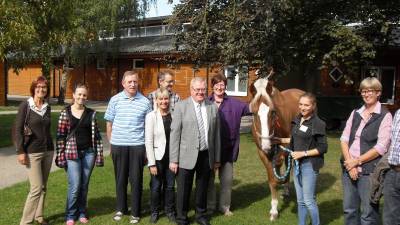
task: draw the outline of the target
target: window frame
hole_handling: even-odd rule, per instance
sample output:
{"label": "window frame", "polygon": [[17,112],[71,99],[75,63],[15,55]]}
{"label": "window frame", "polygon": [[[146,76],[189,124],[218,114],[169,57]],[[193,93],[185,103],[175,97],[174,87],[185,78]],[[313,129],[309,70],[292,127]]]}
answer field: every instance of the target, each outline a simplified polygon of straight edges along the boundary
{"label": "window frame", "polygon": [[[141,70],[143,70],[145,68],[145,64],[144,59],[132,59],[132,69]],[[137,61],[142,61],[143,63],[143,67],[136,67],[136,62],[139,62]]]}
{"label": "window frame", "polygon": [[369,66],[364,68],[362,76],[363,79],[367,77],[367,76],[366,72],[376,68],[377,72],[376,76],[378,80],[382,82],[382,74],[383,70],[393,70],[393,79],[392,94],[391,98],[388,98],[386,102],[380,102],[383,104],[393,105],[395,102],[396,81],[396,77],[397,73],[396,66]]}
{"label": "window frame", "polygon": [[234,79],[235,85],[234,91],[229,91],[227,86],[225,91],[228,96],[234,96],[243,97],[248,96],[248,89],[249,73],[248,66],[247,69],[247,76],[246,87],[246,91],[239,91],[240,76],[239,75],[239,68],[232,65],[227,65],[229,66],[224,67],[224,75],[228,80],[232,78],[228,78],[228,71],[229,69],[233,69],[236,71],[236,75]]}

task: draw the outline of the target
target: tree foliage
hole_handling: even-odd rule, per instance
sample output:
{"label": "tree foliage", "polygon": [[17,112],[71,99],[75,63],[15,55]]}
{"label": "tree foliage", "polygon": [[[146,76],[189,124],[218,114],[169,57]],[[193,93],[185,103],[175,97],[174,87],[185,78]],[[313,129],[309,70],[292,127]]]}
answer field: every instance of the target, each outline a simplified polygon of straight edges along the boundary
{"label": "tree foliage", "polygon": [[199,64],[209,64],[261,66],[265,75],[270,66],[283,73],[301,68],[305,71],[317,70],[322,65],[335,61],[353,70],[361,64],[366,63],[374,58],[378,47],[386,45],[392,28],[400,22],[400,1],[394,0],[381,1],[377,0],[312,0],[182,0],[180,4],[176,6],[171,23],[177,26],[186,23],[191,23],[190,28],[180,30],[177,35],[177,44],[184,46],[187,52],[186,58]]}
{"label": "tree foliage", "polygon": [[44,0],[0,0],[0,59],[7,58],[8,62],[15,68],[21,68],[25,65],[35,60],[41,62],[43,74],[48,76],[55,58],[62,58],[75,64],[83,62],[87,58],[88,48],[99,49],[94,47],[99,43],[99,32],[115,33],[118,38],[118,29],[126,23],[143,18],[149,5],[156,2],[156,0],[111,0],[107,1],[99,0],[54,0],[50,1]]}

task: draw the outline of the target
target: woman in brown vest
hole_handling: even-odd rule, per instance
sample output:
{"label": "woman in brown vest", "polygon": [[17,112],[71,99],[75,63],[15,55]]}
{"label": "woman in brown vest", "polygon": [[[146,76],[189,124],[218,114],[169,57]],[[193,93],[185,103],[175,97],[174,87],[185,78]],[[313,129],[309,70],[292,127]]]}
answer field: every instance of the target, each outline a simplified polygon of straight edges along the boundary
{"label": "woman in brown vest", "polygon": [[[50,105],[46,102],[49,94],[48,87],[48,81],[42,76],[40,76],[32,82],[30,89],[31,96],[28,100],[21,103],[16,118],[16,144],[19,163],[26,166],[30,184],[30,190],[24,208],[21,220],[19,225],[32,224],[35,220],[40,224],[47,224],[43,215],[43,209],[46,190],[47,181],[52,163],[54,148],[52,138],[50,133],[51,113]],[[32,134],[28,136],[24,135],[24,127],[28,127]]]}

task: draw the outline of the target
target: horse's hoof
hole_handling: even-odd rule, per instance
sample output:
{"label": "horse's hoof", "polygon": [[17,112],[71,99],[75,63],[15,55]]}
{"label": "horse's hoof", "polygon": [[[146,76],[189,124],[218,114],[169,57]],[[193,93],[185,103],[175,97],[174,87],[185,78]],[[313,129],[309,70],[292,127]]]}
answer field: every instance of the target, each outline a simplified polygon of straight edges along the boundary
{"label": "horse's hoof", "polygon": [[270,216],[270,221],[274,221],[278,218],[278,214],[277,213],[275,214],[276,213],[271,213]]}

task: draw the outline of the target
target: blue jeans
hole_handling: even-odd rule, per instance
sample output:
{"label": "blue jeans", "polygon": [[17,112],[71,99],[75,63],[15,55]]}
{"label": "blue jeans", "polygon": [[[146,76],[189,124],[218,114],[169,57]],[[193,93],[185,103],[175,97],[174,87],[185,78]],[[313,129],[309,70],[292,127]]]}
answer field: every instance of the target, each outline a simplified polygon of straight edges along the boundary
{"label": "blue jeans", "polygon": [[86,209],[88,189],[89,182],[92,170],[94,166],[95,160],[95,152],[91,149],[83,151],[78,151],[79,159],[71,160],[67,160],[68,189],[66,211],[66,220],[74,220],[78,218],[86,217]]}
{"label": "blue jeans", "polygon": [[316,196],[315,192],[318,173],[319,172],[314,170],[310,161],[304,161],[299,166],[299,174],[294,177],[294,182],[296,191],[298,208],[298,225],[306,225],[307,214],[309,213],[312,221],[312,225],[320,225],[319,210],[316,201]]}
{"label": "blue jeans", "polygon": [[342,175],[343,193],[344,225],[376,225],[380,224],[379,213],[379,205],[373,204],[370,203],[370,192],[371,188],[369,175],[364,175],[360,174],[358,179],[354,182],[345,170]]}
{"label": "blue jeans", "polygon": [[395,170],[391,169],[385,174],[383,193],[384,197],[383,220],[383,224],[386,225],[399,225],[400,223],[400,215],[399,217],[400,209],[400,172],[396,172]]}
{"label": "blue jeans", "polygon": [[169,162],[168,157],[164,156],[162,160],[157,160],[156,165],[158,174],[155,176],[151,175],[150,187],[151,193],[151,209],[152,213],[158,214],[160,210],[161,198],[164,194],[164,202],[165,210],[164,210],[166,214],[175,214],[175,175],[169,168]]}

